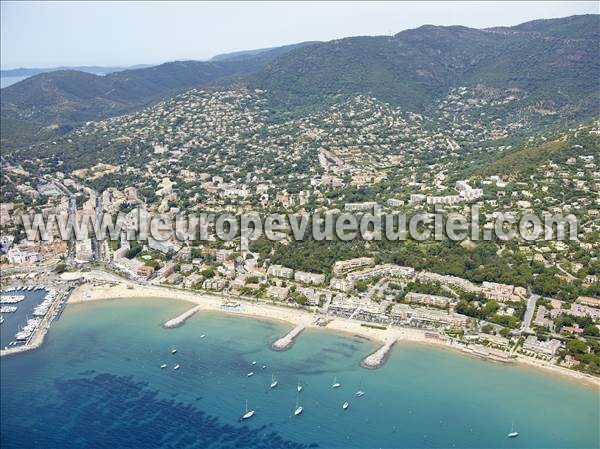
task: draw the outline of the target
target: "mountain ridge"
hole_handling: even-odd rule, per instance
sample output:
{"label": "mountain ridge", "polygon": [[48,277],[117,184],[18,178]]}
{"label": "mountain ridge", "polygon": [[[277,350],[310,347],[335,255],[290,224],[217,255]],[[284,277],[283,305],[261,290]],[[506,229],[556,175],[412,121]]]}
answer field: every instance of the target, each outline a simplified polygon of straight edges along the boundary
{"label": "mountain ridge", "polygon": [[[2,89],[1,108],[5,145],[27,145],[32,129],[42,131],[50,127],[62,132],[84,122],[126,113],[190,88],[237,84],[266,91],[272,109],[285,115],[315,108],[351,95],[367,94],[414,112],[426,111],[436,100],[458,86],[486,85],[491,88],[518,89],[527,92],[529,107],[547,110],[549,115],[569,119],[587,118],[598,114],[600,69],[596,30],[600,28],[600,15],[585,15],[556,19],[531,21],[511,27],[476,29],[458,25],[450,26],[425,25],[388,36],[356,36],[325,42],[306,42],[279,47],[218,55],[210,61],[176,61],[140,69],[126,70],[100,76],[71,71],[60,71],[38,75]],[[27,128],[27,134],[12,131]],[[13,135],[25,140],[16,143]]]}

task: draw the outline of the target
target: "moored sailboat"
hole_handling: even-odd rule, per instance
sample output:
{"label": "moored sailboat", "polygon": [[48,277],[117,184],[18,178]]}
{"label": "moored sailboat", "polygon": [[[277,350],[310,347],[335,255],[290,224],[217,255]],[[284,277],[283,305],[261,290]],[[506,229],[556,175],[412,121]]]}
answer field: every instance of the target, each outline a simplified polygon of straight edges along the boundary
{"label": "moored sailboat", "polygon": [[246,403],[245,412],[241,417],[241,420],[245,420],[250,418],[255,415],[255,410],[249,410],[248,407],[248,402],[246,399]]}

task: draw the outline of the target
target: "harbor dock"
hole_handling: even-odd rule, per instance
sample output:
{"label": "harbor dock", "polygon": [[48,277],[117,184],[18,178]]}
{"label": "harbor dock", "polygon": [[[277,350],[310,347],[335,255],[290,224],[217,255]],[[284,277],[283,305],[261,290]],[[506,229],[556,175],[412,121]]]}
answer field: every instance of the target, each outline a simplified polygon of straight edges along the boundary
{"label": "harbor dock", "polygon": [[[35,290],[45,289],[46,293],[44,301],[34,308],[33,318],[28,319],[27,324],[14,336],[15,340],[10,347],[6,346],[0,350],[0,357],[10,355],[35,349],[41,346],[50,327],[51,323],[62,310],[71,292],[71,289],[65,289],[55,290],[51,288],[40,287]],[[30,291],[34,290],[34,287],[27,289]]]}
{"label": "harbor dock", "polygon": [[372,369],[376,369],[382,366],[385,362],[390,351],[396,342],[396,339],[394,339],[389,341],[377,349],[377,350],[366,357],[360,363],[363,368]]}
{"label": "harbor dock", "polygon": [[194,315],[198,311],[203,307],[199,305],[191,308],[180,315],[164,323],[162,327],[169,329],[178,327],[184,324],[186,320]]}
{"label": "harbor dock", "polygon": [[290,348],[293,344],[296,337],[305,329],[305,325],[299,325],[295,327],[283,337],[275,341],[272,345],[272,349],[276,351],[283,351]]}

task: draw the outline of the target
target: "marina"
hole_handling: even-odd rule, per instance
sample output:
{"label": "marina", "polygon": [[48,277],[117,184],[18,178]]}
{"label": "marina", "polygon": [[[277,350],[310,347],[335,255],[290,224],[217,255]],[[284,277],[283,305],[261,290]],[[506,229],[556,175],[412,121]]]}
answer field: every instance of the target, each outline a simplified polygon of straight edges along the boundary
{"label": "marina", "polygon": [[4,288],[0,295],[2,302],[0,310],[2,314],[2,326],[0,330],[0,345],[3,355],[13,350],[21,350],[31,345],[34,336],[45,334],[51,321],[57,318],[65,303],[64,290],[59,292],[54,288],[41,285],[17,285]]}
{"label": "marina", "polygon": [[15,304],[20,302],[24,300],[25,299],[25,295],[8,295],[2,294],[0,297],[0,304]]}
{"label": "marina", "polygon": [[17,311],[19,307],[15,306],[1,306],[0,309],[0,313],[13,313]]}

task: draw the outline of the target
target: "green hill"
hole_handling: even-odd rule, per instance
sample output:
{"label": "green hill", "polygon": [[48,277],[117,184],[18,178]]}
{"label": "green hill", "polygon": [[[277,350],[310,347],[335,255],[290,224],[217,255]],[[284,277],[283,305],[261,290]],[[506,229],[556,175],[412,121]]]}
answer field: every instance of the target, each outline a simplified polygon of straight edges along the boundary
{"label": "green hill", "polygon": [[456,26],[449,27],[427,26],[401,32],[394,36],[356,37],[317,44],[287,53],[251,77],[250,85],[269,91],[274,106],[282,110],[317,106],[337,97],[359,93],[368,94],[410,110],[425,111],[433,100],[454,87],[481,84],[499,88],[517,88],[527,91],[532,107],[561,108],[571,116],[590,116],[598,112],[600,71],[597,32],[600,27],[600,16],[590,15],[543,21],[534,21],[514,27],[479,30]]}

